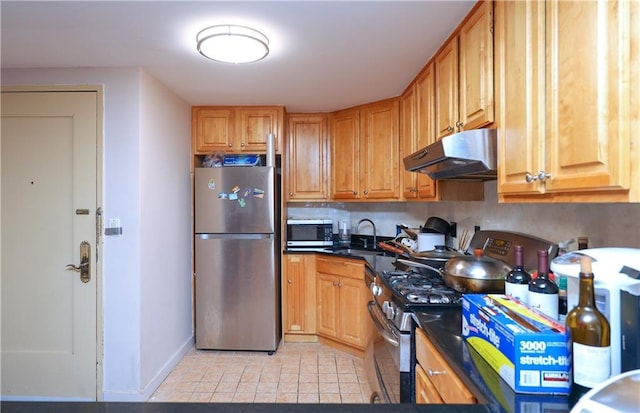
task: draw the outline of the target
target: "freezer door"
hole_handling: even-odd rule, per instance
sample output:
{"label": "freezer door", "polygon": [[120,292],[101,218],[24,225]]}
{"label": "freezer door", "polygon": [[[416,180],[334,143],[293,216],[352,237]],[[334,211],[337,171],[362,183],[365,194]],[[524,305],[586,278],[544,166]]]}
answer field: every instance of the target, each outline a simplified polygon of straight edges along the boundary
{"label": "freezer door", "polygon": [[274,233],[275,221],[274,215],[276,195],[275,190],[274,167],[225,167],[221,168],[195,168],[195,233]]}
{"label": "freezer door", "polygon": [[280,340],[280,301],[279,270],[275,256],[275,242],[273,236],[265,235],[222,236],[202,235],[195,238],[196,303],[196,347],[202,349],[275,351]]}

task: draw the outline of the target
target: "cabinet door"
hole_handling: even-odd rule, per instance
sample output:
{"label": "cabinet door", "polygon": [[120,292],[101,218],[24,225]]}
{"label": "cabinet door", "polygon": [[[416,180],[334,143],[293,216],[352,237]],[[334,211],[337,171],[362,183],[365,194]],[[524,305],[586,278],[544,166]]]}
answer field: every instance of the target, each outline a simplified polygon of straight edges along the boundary
{"label": "cabinet door", "polygon": [[[414,152],[436,141],[435,122],[435,75],[433,63],[429,63],[420,75],[416,78],[416,124]],[[420,199],[433,199],[436,195],[436,183],[426,174],[413,174],[417,176],[417,181],[418,195]]]}
{"label": "cabinet door", "polygon": [[323,115],[290,115],[287,150],[288,156],[286,160],[287,170],[288,200],[292,201],[301,200],[327,200],[327,174],[328,170],[327,159],[327,117]]}
{"label": "cabinet door", "polygon": [[498,145],[498,192],[502,194],[512,194],[541,193],[543,189],[541,182],[526,183],[525,174],[537,172],[543,162],[545,109],[544,90],[545,73],[544,64],[545,42],[544,37],[545,5],[543,1],[528,2],[516,1],[500,1],[495,3],[496,65],[496,76],[498,91],[496,95],[497,105],[499,109],[497,121]]}
{"label": "cabinet door", "polygon": [[241,152],[262,153],[266,153],[266,135],[273,132],[276,136],[275,149],[279,153],[282,140],[280,122],[282,122],[279,109],[271,108],[247,108],[237,110],[238,123],[239,149]]}
{"label": "cabinet door", "polygon": [[330,117],[331,139],[331,198],[335,200],[352,200],[360,198],[360,112],[358,109],[335,112]]}
{"label": "cabinet door", "polygon": [[293,255],[285,254],[283,262],[283,329],[285,333],[306,333],[311,334],[315,333],[315,293],[315,284],[314,280],[315,274],[315,255]]}
{"label": "cabinet door", "polygon": [[345,278],[340,278],[338,282],[339,296],[339,301],[338,314],[339,320],[338,324],[339,328],[337,337],[344,342],[363,349],[366,345],[365,338],[365,327],[368,320],[364,319],[369,317],[365,310],[367,302],[365,292],[368,292],[364,283],[360,280]]}
{"label": "cabinet door", "polygon": [[233,127],[235,122],[232,109],[214,109],[198,107],[192,109],[192,130],[194,146],[194,154],[210,154],[216,151],[223,151],[227,152],[233,147],[233,143],[235,131]]}
{"label": "cabinet door", "polygon": [[436,135],[438,139],[454,133],[456,124],[458,118],[458,36],[455,36],[441,49],[435,57],[435,68],[436,88],[435,92],[436,100]]}
{"label": "cabinet door", "polygon": [[339,320],[337,312],[339,299],[338,278],[334,276],[318,272],[316,278],[317,310],[317,332],[319,334],[335,338],[338,337],[338,324]]}
{"label": "cabinet door", "polygon": [[632,47],[630,36],[632,14],[630,8],[634,2],[601,0],[585,2],[571,2],[555,1],[546,3],[547,73],[547,95],[546,162],[543,170],[551,176],[545,183],[547,192],[561,192],[589,190],[627,189],[630,184],[630,136],[631,120],[630,75],[629,54]]}
{"label": "cabinet door", "polygon": [[415,94],[416,84],[406,91],[401,97],[399,101],[400,115],[400,162],[403,170],[401,174],[402,186],[403,190],[402,194],[404,199],[417,199],[418,195],[417,180],[418,174],[413,172],[409,172],[404,169],[403,158],[411,154],[415,151],[416,143],[417,120],[416,113],[416,92]]}
{"label": "cabinet door", "polygon": [[362,197],[366,199],[384,199],[388,200],[399,199],[400,194],[399,151],[399,110],[398,99],[367,106],[362,109],[363,122],[361,164],[361,181]]}
{"label": "cabinet door", "polygon": [[493,29],[493,1],[483,1],[461,28],[459,34],[459,110],[457,121],[459,121],[457,130],[465,130],[478,128],[494,122],[494,82]]}

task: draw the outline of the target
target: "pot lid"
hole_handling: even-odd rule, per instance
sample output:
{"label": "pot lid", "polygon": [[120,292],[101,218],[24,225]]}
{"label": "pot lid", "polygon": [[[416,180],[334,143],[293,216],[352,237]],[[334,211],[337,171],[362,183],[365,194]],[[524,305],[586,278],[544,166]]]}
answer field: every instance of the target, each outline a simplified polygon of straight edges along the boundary
{"label": "pot lid", "polygon": [[454,250],[449,249],[445,246],[437,246],[432,250],[419,252],[412,255],[417,258],[432,259],[445,259],[447,260],[456,257],[462,257],[462,254]]}

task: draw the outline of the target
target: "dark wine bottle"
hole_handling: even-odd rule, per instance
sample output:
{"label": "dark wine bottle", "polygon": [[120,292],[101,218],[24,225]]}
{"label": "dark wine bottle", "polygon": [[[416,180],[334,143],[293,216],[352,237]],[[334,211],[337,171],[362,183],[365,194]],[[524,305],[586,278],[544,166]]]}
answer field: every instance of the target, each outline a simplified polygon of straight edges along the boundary
{"label": "dark wine bottle", "polygon": [[535,308],[545,314],[554,319],[558,320],[559,289],[557,284],[549,278],[548,269],[549,271],[549,264],[548,251],[544,250],[538,250],[538,270],[537,277],[533,278],[529,285],[528,303],[531,307]]}
{"label": "dark wine bottle", "polygon": [[532,279],[531,275],[524,269],[523,248],[521,245],[515,245],[514,248],[515,257],[514,262],[514,266],[512,270],[508,272],[505,281],[505,294],[516,298],[525,303],[528,303],[529,285]]}
{"label": "dark wine bottle", "polygon": [[576,400],[590,389],[604,381],[610,377],[611,371],[610,326],[606,318],[597,308],[594,295],[594,275],[592,271],[591,258],[587,256],[580,257],[581,270],[579,276],[579,298],[578,305],[567,314],[566,324],[571,336],[573,364],[572,373],[573,382],[571,398]]}

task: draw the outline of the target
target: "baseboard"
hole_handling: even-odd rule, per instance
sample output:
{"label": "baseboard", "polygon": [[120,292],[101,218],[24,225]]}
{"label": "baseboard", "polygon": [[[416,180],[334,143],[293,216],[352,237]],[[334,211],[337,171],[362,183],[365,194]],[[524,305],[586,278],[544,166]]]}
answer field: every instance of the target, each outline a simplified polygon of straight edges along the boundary
{"label": "baseboard", "polygon": [[103,394],[103,401],[109,401],[132,402],[146,402],[153,394],[171,372],[187,353],[194,345],[194,337],[192,334],[170,358],[151,381],[145,386],[141,393],[130,393],[106,391]]}

